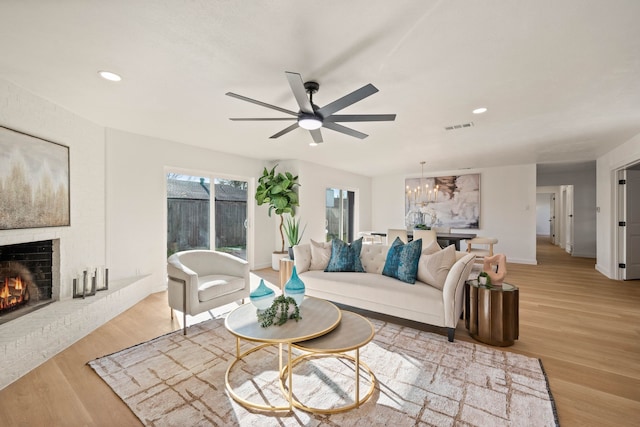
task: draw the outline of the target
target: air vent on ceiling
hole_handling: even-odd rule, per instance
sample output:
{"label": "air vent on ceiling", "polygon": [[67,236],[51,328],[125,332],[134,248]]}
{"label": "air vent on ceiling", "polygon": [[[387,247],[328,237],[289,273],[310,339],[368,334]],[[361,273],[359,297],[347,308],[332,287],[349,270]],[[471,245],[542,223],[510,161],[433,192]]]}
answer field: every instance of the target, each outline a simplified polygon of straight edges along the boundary
{"label": "air vent on ceiling", "polygon": [[453,125],[445,127],[445,130],[449,131],[454,130],[466,128],[469,128],[473,126],[473,122],[470,122],[466,123],[454,125]]}

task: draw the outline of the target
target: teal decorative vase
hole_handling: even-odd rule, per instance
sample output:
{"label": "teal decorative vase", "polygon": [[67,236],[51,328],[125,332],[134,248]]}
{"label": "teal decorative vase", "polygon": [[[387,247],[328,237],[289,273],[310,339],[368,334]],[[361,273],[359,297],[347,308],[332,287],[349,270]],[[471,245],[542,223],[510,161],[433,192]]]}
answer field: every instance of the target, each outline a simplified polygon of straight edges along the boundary
{"label": "teal decorative vase", "polygon": [[295,301],[299,308],[303,301],[305,293],[305,286],[302,280],[298,277],[295,265],[294,264],[290,280],[285,284],[284,293],[285,297],[292,297]]}
{"label": "teal decorative vase", "polygon": [[275,293],[273,290],[266,286],[262,278],[258,287],[252,292],[251,292],[249,297],[250,301],[256,308],[260,310],[264,310],[270,307],[272,303],[275,298]]}

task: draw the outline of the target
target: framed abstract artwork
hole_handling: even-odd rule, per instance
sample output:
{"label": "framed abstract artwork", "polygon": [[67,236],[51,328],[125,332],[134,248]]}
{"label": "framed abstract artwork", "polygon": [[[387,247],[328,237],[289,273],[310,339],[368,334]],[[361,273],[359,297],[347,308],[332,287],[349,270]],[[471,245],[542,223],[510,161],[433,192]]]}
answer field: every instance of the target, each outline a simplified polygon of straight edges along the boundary
{"label": "framed abstract artwork", "polygon": [[65,226],[70,226],[70,200],[69,147],[0,126],[0,230]]}
{"label": "framed abstract artwork", "polygon": [[413,229],[418,225],[430,227],[447,227],[459,229],[479,229],[480,217],[480,174],[468,174],[464,175],[433,177],[409,178],[405,179],[405,221],[407,228]]}

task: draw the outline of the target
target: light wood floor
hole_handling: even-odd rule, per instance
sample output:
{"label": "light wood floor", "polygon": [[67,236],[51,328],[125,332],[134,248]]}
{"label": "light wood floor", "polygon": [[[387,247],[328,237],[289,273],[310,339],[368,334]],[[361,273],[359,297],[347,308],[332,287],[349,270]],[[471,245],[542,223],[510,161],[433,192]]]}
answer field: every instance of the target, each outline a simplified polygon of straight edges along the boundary
{"label": "light wood floor", "polygon": [[[557,406],[561,426],[640,426],[640,281],[622,282],[608,280],[594,270],[594,259],[574,258],[542,239],[538,245],[538,266],[509,264],[508,281],[520,287],[520,340],[507,350],[542,359]],[[85,363],[91,360],[180,328],[177,321],[170,319],[165,293],[154,294],[67,349],[0,392],[0,426],[135,426],[141,424],[124,404]],[[461,320],[456,333],[456,339],[474,342],[469,336]],[[277,273],[267,268],[256,273],[277,284]]]}

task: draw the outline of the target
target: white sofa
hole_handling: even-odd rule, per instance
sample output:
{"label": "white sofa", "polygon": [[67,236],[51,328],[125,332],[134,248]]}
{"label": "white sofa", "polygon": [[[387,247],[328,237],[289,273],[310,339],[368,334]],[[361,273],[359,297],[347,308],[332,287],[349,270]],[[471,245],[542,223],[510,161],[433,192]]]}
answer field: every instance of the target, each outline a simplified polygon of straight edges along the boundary
{"label": "white sofa", "polygon": [[310,244],[303,244],[294,247],[294,263],[299,276],[305,284],[307,295],[325,299],[341,304],[446,328],[449,341],[453,342],[457,324],[463,310],[463,299],[464,283],[468,278],[473,267],[475,256],[464,252],[455,252],[456,260],[447,274],[442,291],[418,280],[413,285],[382,274],[389,246],[385,245],[362,245],[360,259],[366,273],[350,272],[325,272],[321,270],[310,270],[312,253]]}

